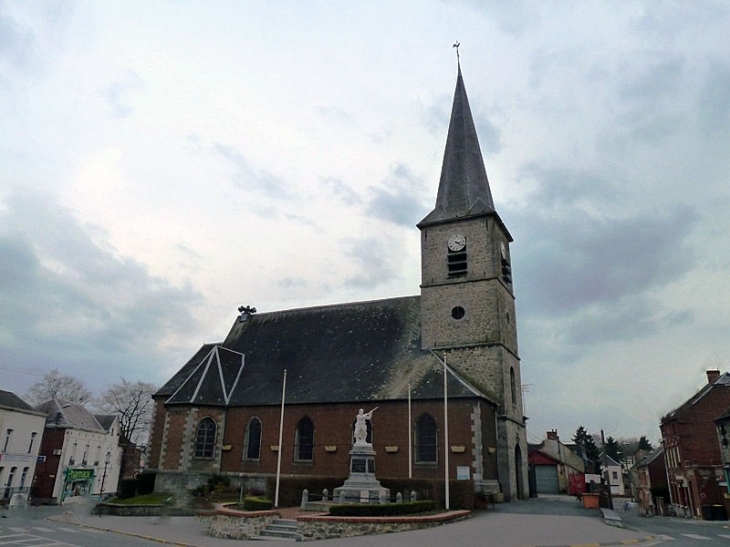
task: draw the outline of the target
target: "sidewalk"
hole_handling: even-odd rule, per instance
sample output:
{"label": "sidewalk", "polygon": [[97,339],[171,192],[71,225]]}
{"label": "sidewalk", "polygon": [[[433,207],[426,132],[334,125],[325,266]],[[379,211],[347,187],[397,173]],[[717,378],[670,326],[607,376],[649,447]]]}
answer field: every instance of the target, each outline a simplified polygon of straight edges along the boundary
{"label": "sidewalk", "polygon": [[[604,545],[631,544],[650,541],[647,534],[606,525],[599,510],[583,510],[574,502],[552,499],[537,499],[498,505],[495,509],[475,513],[473,518],[451,524],[415,531],[371,536],[326,540],[327,545],[344,545],[348,547],[371,547],[375,540],[382,547],[420,547],[448,545],[457,547],[482,544],[488,537],[490,545],[502,547],[559,546],[583,544]],[[241,543],[261,545],[262,542],[229,540],[210,537],[207,533],[207,522],[191,517],[124,517],[91,515],[85,512],[72,510],[51,518],[56,521],[152,540],[159,543],[184,547],[233,547]],[[298,509],[287,509],[287,517],[295,516]],[[325,541],[313,541],[306,545],[324,545]]]}

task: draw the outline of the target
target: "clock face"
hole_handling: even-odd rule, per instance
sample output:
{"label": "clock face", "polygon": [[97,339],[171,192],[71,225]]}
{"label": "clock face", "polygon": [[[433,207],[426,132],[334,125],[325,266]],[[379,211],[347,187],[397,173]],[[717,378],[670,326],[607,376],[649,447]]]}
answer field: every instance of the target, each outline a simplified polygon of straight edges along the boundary
{"label": "clock face", "polygon": [[455,234],[449,238],[448,243],[448,249],[453,252],[461,251],[465,248],[466,244],[466,239],[464,235],[459,234]]}

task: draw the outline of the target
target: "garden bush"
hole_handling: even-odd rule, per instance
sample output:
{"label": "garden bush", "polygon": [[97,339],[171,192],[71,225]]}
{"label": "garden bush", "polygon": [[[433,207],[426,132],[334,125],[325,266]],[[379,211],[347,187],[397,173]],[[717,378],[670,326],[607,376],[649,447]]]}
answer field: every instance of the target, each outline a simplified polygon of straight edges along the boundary
{"label": "garden bush", "polygon": [[423,500],[421,501],[409,502],[390,504],[356,504],[336,505],[330,506],[330,514],[334,516],[351,516],[366,517],[389,516],[398,516],[407,515],[432,511],[436,509],[436,503],[432,500]]}
{"label": "garden bush", "polygon": [[248,496],[244,498],[243,505],[244,510],[249,511],[253,511],[270,510],[273,506],[273,502],[270,500],[265,498],[254,496]]}

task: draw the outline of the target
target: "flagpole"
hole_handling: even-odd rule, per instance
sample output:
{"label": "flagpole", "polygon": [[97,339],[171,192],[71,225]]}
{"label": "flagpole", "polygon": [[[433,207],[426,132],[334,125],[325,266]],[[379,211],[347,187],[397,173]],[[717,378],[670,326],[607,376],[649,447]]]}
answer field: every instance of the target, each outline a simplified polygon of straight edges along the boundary
{"label": "flagpole", "polygon": [[411,387],[408,383],[408,450],[409,472],[409,479],[412,479],[412,428],[413,430],[412,421],[412,416],[411,393]]}
{"label": "flagpole", "polygon": [[282,397],[280,419],[280,425],[278,449],[275,494],[274,506],[279,507],[279,492],[281,468],[282,446],[283,434],[284,416],[287,371],[285,368],[284,372],[282,392]]}
{"label": "flagpole", "polygon": [[447,378],[447,371],[446,354],[445,352],[443,361],[444,367],[444,428],[445,444],[444,448],[445,458],[444,456],[445,464],[445,506],[446,510],[450,510],[450,498],[449,475],[449,440],[448,417],[448,401]]}

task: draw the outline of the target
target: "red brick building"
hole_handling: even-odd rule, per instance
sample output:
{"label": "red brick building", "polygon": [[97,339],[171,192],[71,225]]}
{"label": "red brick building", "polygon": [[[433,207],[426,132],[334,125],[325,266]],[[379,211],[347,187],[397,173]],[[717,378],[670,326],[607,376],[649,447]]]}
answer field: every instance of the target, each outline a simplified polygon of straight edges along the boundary
{"label": "red brick building", "polygon": [[[276,473],[282,392],[285,370],[287,382],[280,472],[286,476],[347,476],[353,424],[358,410],[377,408],[370,423],[378,478],[445,478],[445,455],[449,455],[449,478],[469,476],[480,488],[501,489],[506,499],[528,497],[527,454],[510,253],[511,236],[495,209],[461,73],[459,69],[436,206],[417,226],[421,232],[422,277],[419,295],[364,302],[264,313],[242,307],[224,342],[205,345],[155,394],[155,414],[149,446],[148,468],[157,471],[156,488],[179,491],[200,484],[210,472],[239,476],[253,484]],[[444,421],[444,360],[448,361],[449,438]]]}
{"label": "red brick building", "polygon": [[712,507],[723,503],[720,484],[724,479],[722,462],[715,421],[725,408],[730,407],[730,373],[721,374],[718,370],[708,370],[707,375],[708,383],[693,396],[680,406],[662,418],[660,426],[664,448],[670,498],[670,510],[678,515],[699,518],[712,518]]}

